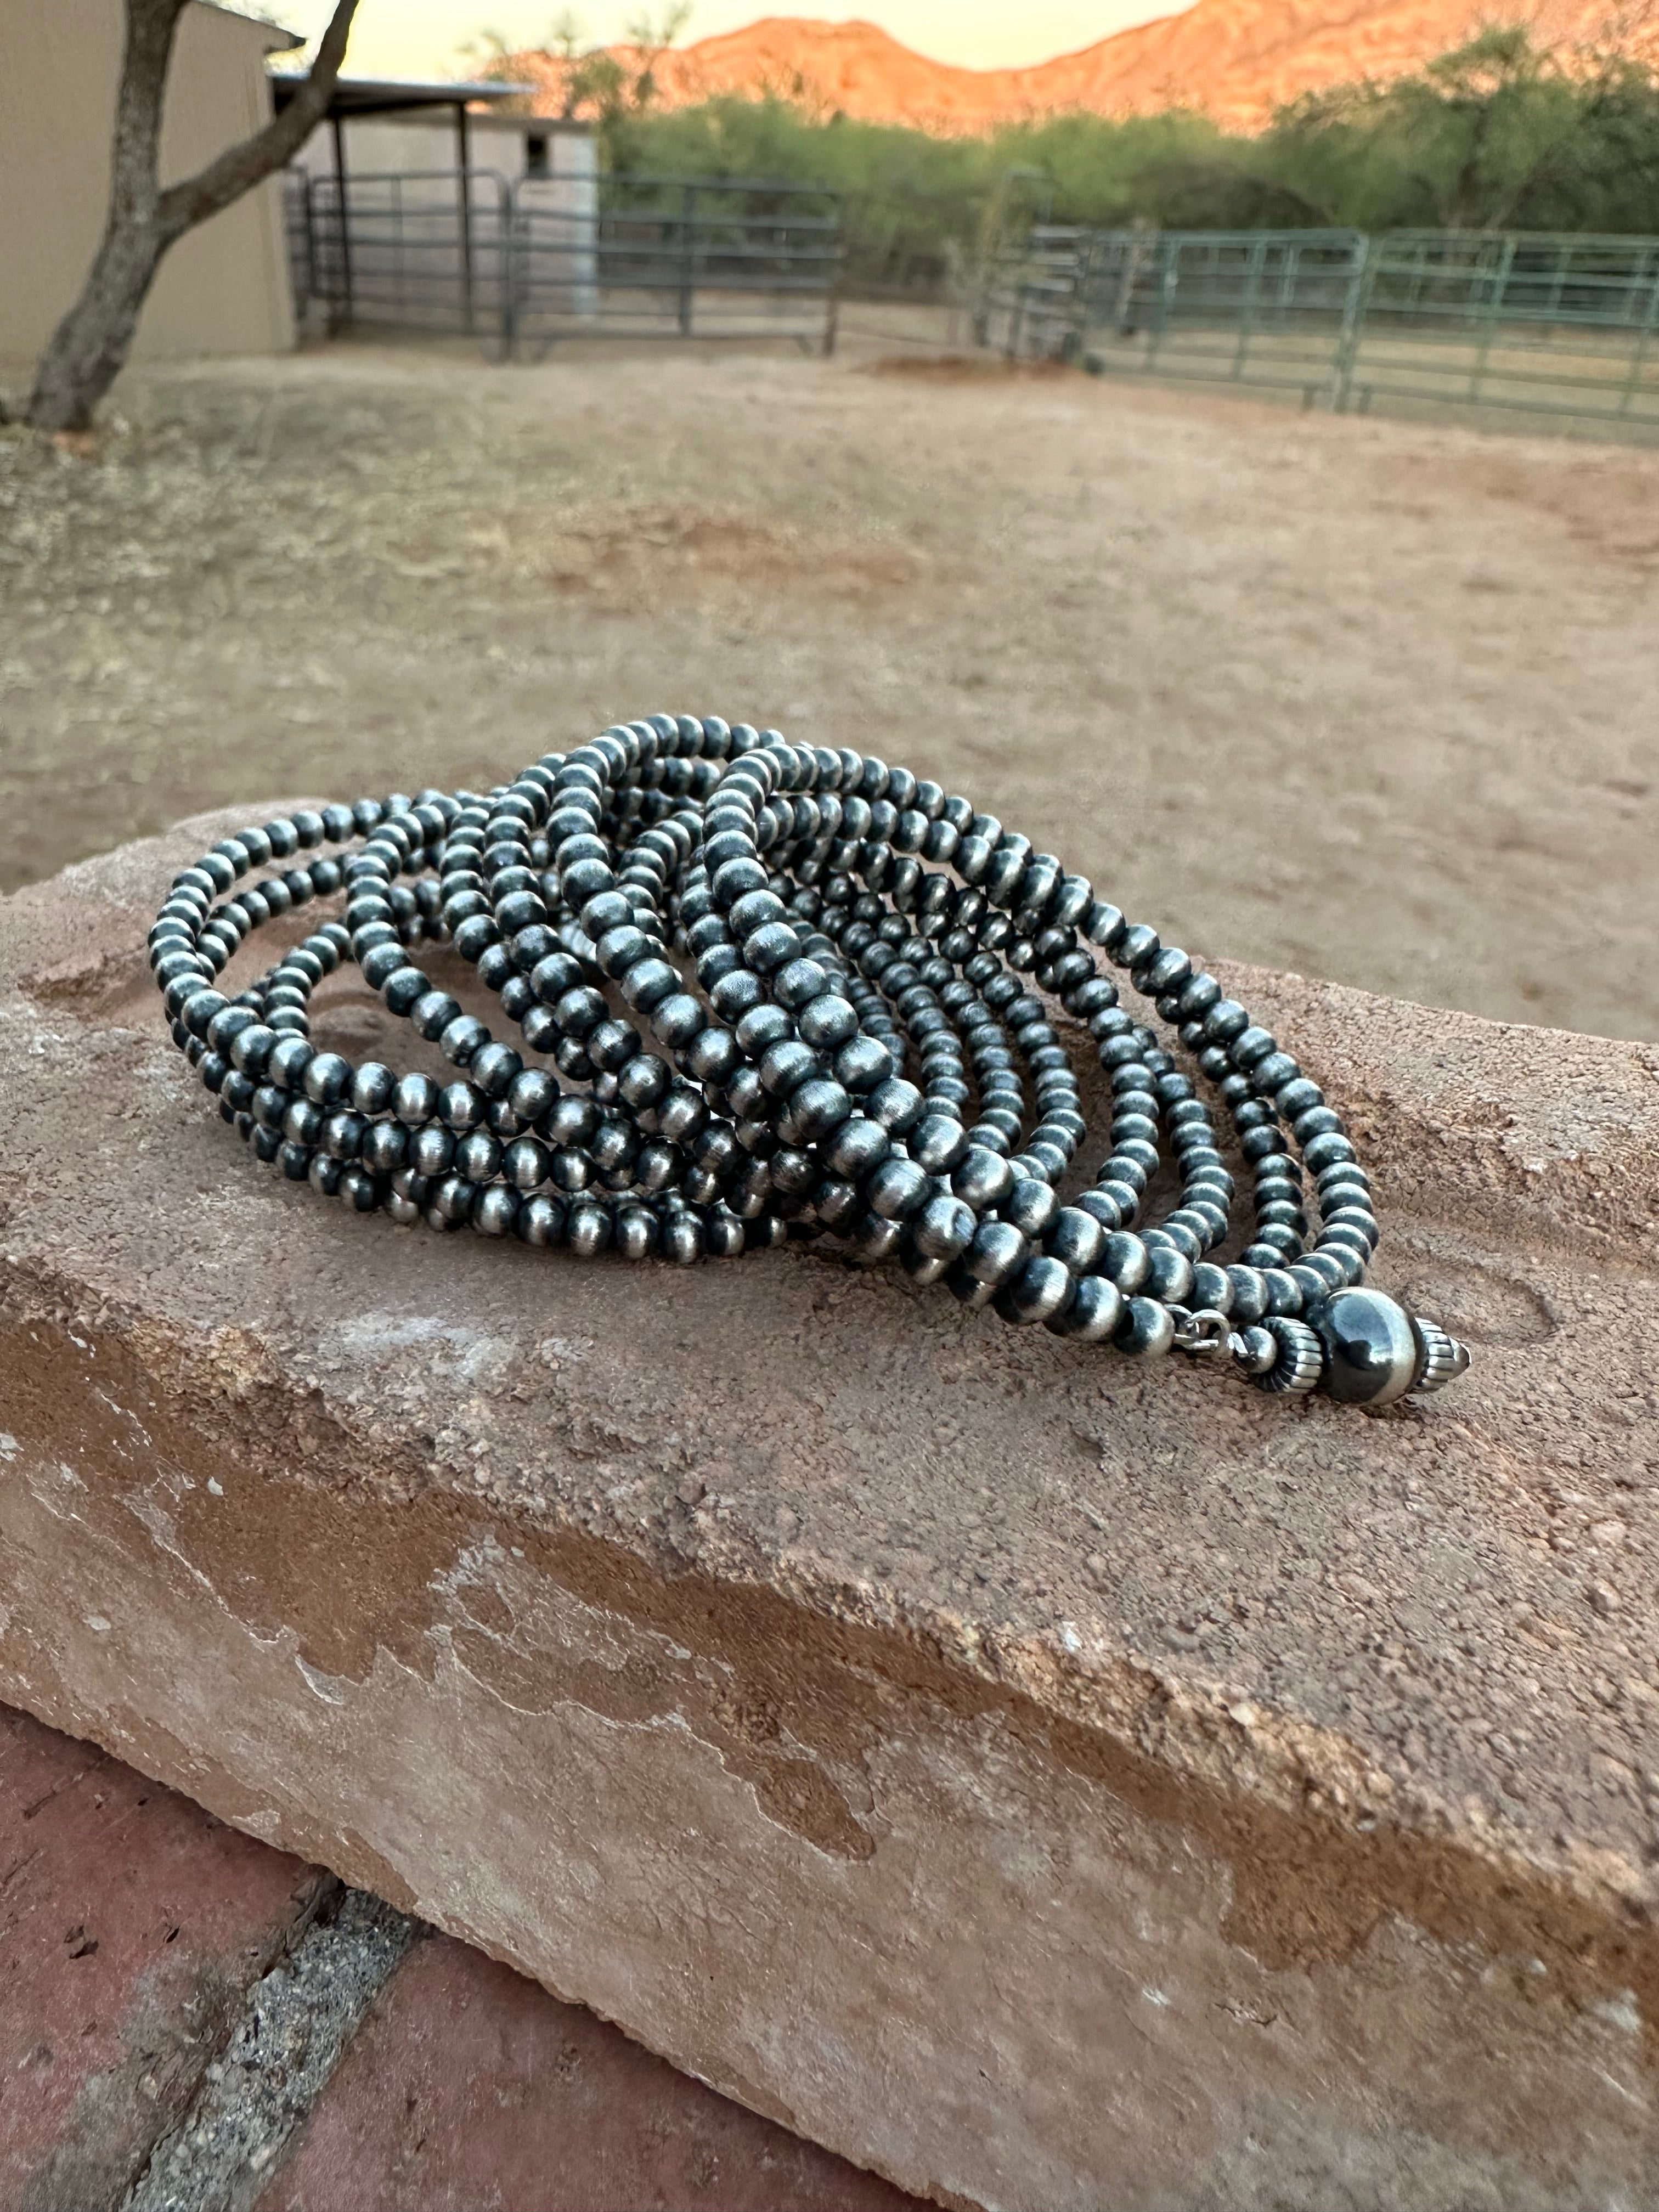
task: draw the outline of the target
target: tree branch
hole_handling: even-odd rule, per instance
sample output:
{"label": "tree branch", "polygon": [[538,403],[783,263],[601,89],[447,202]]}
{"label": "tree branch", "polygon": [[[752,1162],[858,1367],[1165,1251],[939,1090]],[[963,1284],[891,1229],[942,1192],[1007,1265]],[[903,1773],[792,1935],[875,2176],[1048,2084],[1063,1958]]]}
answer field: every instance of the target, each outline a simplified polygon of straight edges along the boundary
{"label": "tree branch", "polygon": [[159,192],[158,164],[161,110],[177,27],[186,0],[157,0],[150,7],[127,8],[125,49],[118,92],[112,161],[112,194],[107,213],[108,227],[131,222],[147,222],[153,217]]}
{"label": "tree branch", "polygon": [[307,79],[284,109],[257,134],[228,149],[194,175],[162,191],[157,204],[157,223],[164,240],[168,243],[228,204],[264,177],[287,163],[325,114],[337,82],[358,0],[338,0]]}

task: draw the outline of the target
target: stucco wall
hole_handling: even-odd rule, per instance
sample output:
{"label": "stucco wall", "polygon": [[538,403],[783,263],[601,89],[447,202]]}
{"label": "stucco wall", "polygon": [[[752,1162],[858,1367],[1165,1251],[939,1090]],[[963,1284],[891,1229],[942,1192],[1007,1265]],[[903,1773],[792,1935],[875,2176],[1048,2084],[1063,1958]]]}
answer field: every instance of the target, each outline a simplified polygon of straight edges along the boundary
{"label": "stucco wall", "polygon": [[[123,33],[121,0],[0,0],[0,360],[17,363],[36,356],[80,288],[103,228],[109,183],[110,148]],[[280,180],[272,179],[184,238],[164,261],[143,313],[135,352],[150,357],[282,351],[293,343],[293,317],[283,242]],[[162,180],[170,183],[260,125],[270,113],[263,56],[281,40],[270,27],[193,0],[181,18],[163,119]]]}
{"label": "stucco wall", "polygon": [[[452,170],[458,161],[458,138],[453,111],[441,108],[416,112],[356,117],[343,124],[348,173],[358,175]],[[533,120],[472,112],[468,117],[470,157],[474,168],[493,170],[511,182],[526,174],[526,136],[531,130],[547,137],[550,173],[555,178],[592,179],[597,176],[597,140],[588,125],[541,117]],[[314,131],[296,156],[296,164],[315,175],[332,175],[336,166],[332,127],[325,124]]]}

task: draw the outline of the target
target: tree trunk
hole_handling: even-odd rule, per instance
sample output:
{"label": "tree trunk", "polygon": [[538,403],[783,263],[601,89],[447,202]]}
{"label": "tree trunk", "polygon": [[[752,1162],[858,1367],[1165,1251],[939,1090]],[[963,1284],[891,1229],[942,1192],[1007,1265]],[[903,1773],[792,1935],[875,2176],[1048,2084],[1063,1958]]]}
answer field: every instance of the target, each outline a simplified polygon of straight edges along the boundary
{"label": "tree trunk", "polygon": [[39,364],[27,418],[33,426],[50,431],[81,431],[90,428],[94,411],[127,359],[139,316],[163,249],[155,224],[131,220],[112,226],[104,237],[82,295],[58,325]]}
{"label": "tree trunk", "polygon": [[283,112],[253,136],[226,149],[195,175],[162,190],[157,170],[162,109],[177,24],[187,0],[126,0],[126,36],[115,117],[109,204],[105,233],[82,294],[56,329],[38,368],[26,420],[50,431],[84,431],[127,358],[145,298],[164,252],[187,230],[217,212],[290,159],[328,108],[358,0],[338,0],[307,78]]}

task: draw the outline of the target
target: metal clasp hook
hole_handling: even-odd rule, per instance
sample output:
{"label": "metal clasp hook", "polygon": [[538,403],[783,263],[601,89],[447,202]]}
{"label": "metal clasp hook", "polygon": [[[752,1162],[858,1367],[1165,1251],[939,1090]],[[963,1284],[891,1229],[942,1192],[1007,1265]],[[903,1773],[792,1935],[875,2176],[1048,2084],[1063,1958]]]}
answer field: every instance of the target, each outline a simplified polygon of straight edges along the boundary
{"label": "metal clasp hook", "polygon": [[1175,1324],[1175,1346],[1194,1357],[1213,1358],[1228,1354],[1231,1328],[1225,1316],[1215,1310],[1205,1309],[1194,1312],[1182,1309],[1171,1309]]}

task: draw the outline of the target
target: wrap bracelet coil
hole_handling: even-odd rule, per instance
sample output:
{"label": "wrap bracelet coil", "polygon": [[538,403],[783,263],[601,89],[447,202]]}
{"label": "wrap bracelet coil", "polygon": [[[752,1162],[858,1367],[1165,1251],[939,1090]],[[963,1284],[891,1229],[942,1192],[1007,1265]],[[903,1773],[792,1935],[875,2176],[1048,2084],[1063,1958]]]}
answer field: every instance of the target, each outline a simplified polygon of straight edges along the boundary
{"label": "wrap bracelet coil", "polygon": [[[1236,1370],[1265,1390],[1382,1406],[1461,1375],[1469,1355],[1442,1329],[1363,1285],[1379,1233],[1370,1179],[1319,1085],[1206,973],[995,818],[904,769],[712,718],[652,716],[540,760],[489,794],[429,791],[308,811],[228,836],[175,877],[148,943],[173,1037],[258,1158],[356,1210],[568,1250],[683,1263],[820,1237],[866,1266],[893,1257],[916,1282],[942,1280],[964,1305],[1146,1359],[1176,1351]],[[308,1004],[319,980],[345,961],[457,1071],[447,1084],[313,1047]],[[1151,1023],[1126,1010],[1108,966],[1125,977],[1229,1111],[1252,1188],[1250,1241],[1224,1265],[1236,1194],[1209,1105]],[[345,906],[233,998],[216,984],[243,940],[266,921],[343,892]],[[1110,1147],[1086,1188],[1061,1197],[1087,1133],[1066,1036],[1085,1031],[1111,1086]],[[423,939],[449,945],[497,998],[527,1050],[503,1042],[416,963]],[[1152,1220],[1147,1198],[1167,1153],[1179,1193]]]}

